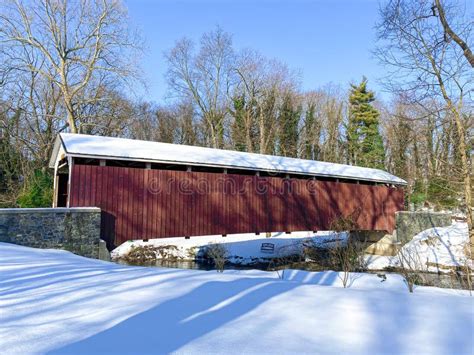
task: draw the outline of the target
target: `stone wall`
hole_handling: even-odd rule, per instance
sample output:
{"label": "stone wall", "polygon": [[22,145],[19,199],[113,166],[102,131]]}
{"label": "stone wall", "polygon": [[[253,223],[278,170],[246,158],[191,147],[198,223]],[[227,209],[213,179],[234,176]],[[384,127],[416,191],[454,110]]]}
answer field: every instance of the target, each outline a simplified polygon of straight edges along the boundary
{"label": "stone wall", "polygon": [[452,221],[451,214],[447,213],[443,213],[419,211],[416,212],[402,211],[396,213],[396,232],[397,240],[402,243],[405,243],[409,241],[417,234],[424,230],[436,227],[445,227],[451,225]]}
{"label": "stone wall", "polygon": [[107,251],[104,243],[100,238],[101,210],[97,208],[31,208],[0,209],[0,241],[20,245],[38,248],[64,249],[82,256],[99,259],[107,259]]}

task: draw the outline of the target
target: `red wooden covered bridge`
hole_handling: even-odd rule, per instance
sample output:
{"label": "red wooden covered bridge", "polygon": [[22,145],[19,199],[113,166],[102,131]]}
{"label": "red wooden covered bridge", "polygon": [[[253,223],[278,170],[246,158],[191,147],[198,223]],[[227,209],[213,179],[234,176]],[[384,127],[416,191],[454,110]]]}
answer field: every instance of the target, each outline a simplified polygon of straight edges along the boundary
{"label": "red wooden covered bridge", "polygon": [[58,136],[49,166],[55,169],[54,207],[71,207],[96,206],[102,209],[102,237],[111,248],[131,239],[138,239],[242,233],[281,232],[327,230],[341,217],[352,220],[356,230],[370,230],[393,231],[395,222],[395,212],[403,209],[405,181],[382,170],[307,160],[190,146],[117,138],[63,133]]}

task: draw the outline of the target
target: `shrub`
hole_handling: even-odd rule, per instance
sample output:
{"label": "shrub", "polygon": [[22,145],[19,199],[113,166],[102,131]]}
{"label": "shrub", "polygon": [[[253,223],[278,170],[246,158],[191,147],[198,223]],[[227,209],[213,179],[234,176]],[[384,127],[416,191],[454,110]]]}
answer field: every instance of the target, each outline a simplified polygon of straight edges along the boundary
{"label": "shrub", "polygon": [[411,193],[409,197],[410,202],[416,205],[418,205],[422,204],[427,200],[426,189],[422,181],[415,181],[412,192]]}
{"label": "shrub", "polygon": [[179,249],[173,245],[161,245],[157,246],[149,245],[145,245],[133,246],[133,244],[129,253],[122,258],[129,263],[134,264],[141,264],[153,262],[157,261],[159,259],[170,261],[177,261],[176,251]]}
{"label": "shrub", "polygon": [[22,208],[47,207],[51,207],[53,198],[53,180],[50,174],[47,173],[40,170],[36,170],[32,178],[26,183],[25,187],[18,197],[17,202],[18,206]]}
{"label": "shrub", "polygon": [[365,247],[365,243],[352,238],[343,243],[337,241],[335,246],[329,249],[330,256],[330,260],[336,270],[342,270],[342,275],[341,280],[345,288],[350,286],[350,280],[352,272],[364,271],[366,268],[366,263],[364,257]]}
{"label": "shrub", "polygon": [[227,260],[228,252],[226,248],[223,244],[217,243],[212,243],[207,246],[205,250],[205,255],[203,256],[207,259],[211,260],[216,268],[217,272],[222,272],[224,271],[224,267]]}
{"label": "shrub", "polygon": [[330,230],[337,232],[350,231],[356,229],[356,223],[355,223],[352,215],[350,215],[346,217],[344,216],[340,216],[331,221],[330,227]]}
{"label": "shrub", "polygon": [[317,243],[311,240],[305,242],[303,252],[304,259],[307,261],[310,261],[324,268],[332,268],[330,250],[333,245],[341,239],[336,236],[334,239],[328,240],[324,246]]}
{"label": "shrub", "polygon": [[153,261],[156,261],[157,257],[156,256],[156,251],[154,247],[150,246],[133,246],[133,244],[129,253],[123,257],[124,260],[130,263],[140,264]]}
{"label": "shrub", "polygon": [[453,181],[443,177],[435,176],[431,178],[427,188],[427,200],[432,203],[438,207],[443,208],[452,208],[459,205],[458,199],[459,195],[458,189]]}
{"label": "shrub", "polygon": [[346,216],[340,215],[336,217],[331,221],[330,226],[330,230],[338,232],[350,231],[357,230],[357,221],[362,211],[361,207],[359,207],[354,209],[351,213]]}
{"label": "shrub", "polygon": [[414,205],[418,205],[424,203],[426,200],[426,194],[419,192],[421,193],[414,193],[410,195],[410,202],[416,204]]}
{"label": "shrub", "polygon": [[280,279],[284,279],[284,275],[285,269],[283,268],[290,266],[295,263],[303,262],[305,259],[305,252],[306,246],[304,241],[303,243],[296,241],[290,244],[282,246],[276,249],[276,254],[274,257],[270,258],[267,267],[267,271],[274,270],[278,273],[277,274]]}
{"label": "shrub", "polygon": [[421,259],[417,250],[414,246],[407,245],[402,247],[397,255],[398,260],[400,268],[400,272],[405,280],[409,292],[413,293],[415,284],[424,284],[423,274],[426,268]]}

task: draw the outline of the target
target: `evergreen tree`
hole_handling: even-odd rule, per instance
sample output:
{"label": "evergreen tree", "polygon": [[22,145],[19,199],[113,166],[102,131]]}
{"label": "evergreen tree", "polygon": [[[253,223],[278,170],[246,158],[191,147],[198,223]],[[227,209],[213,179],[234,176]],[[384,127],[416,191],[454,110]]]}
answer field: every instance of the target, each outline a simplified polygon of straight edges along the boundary
{"label": "evergreen tree", "polygon": [[408,150],[410,143],[412,132],[409,121],[403,118],[399,118],[393,123],[393,129],[396,141],[392,142],[391,155],[392,155],[393,173],[398,176],[404,179],[408,179],[409,177],[408,159],[407,158],[408,154]]}
{"label": "evergreen tree", "polygon": [[278,93],[275,89],[271,89],[264,92],[261,104],[259,106],[258,113],[257,134],[258,138],[256,148],[258,147],[258,152],[262,154],[277,154],[277,146],[276,142],[278,137],[277,135],[278,125],[278,112],[277,97]]}
{"label": "evergreen tree", "polygon": [[22,162],[25,158],[21,153],[15,140],[12,134],[18,127],[20,118],[20,111],[18,110],[10,117],[4,112],[0,112],[0,208],[7,207],[15,207],[14,202],[11,197],[19,188],[21,181]]}
{"label": "evergreen tree", "polygon": [[301,113],[301,107],[295,105],[294,100],[291,94],[288,93],[284,95],[282,105],[281,105],[278,119],[279,123],[279,151],[281,155],[291,157],[297,157],[298,149],[298,138],[299,134],[298,130],[298,126]]}
{"label": "evergreen tree", "polygon": [[257,118],[259,113],[258,106],[255,99],[248,98],[244,93],[233,97],[231,108],[228,110],[233,117],[233,122],[231,126],[231,135],[233,147],[239,151],[254,152],[258,145],[258,135]]}
{"label": "evergreen tree", "polygon": [[359,85],[351,84],[351,90],[349,100],[349,122],[347,128],[348,161],[352,164],[376,168],[384,168],[384,156],[385,156],[382,138],[379,129],[379,112],[371,105],[375,98],[374,92],[367,89],[367,80],[365,76]]}
{"label": "evergreen tree", "polygon": [[[305,114],[304,121],[304,130],[305,128],[304,137],[304,150],[302,158],[314,160],[317,159],[318,153],[318,143],[315,139],[319,139],[319,129],[318,128],[319,122],[316,122],[315,115],[315,105],[312,101],[311,103],[309,103]],[[314,131],[318,131],[316,135]]]}
{"label": "evergreen tree", "polygon": [[241,151],[247,151],[246,143],[245,138],[245,124],[244,120],[245,110],[245,99],[244,95],[235,96],[232,100],[233,108],[232,113],[234,120],[231,130],[233,144],[236,150]]}
{"label": "evergreen tree", "polygon": [[24,189],[20,194],[17,201],[18,206],[23,208],[50,207],[53,199],[53,179],[50,173],[46,171],[40,170],[36,170],[33,175],[26,184]]}

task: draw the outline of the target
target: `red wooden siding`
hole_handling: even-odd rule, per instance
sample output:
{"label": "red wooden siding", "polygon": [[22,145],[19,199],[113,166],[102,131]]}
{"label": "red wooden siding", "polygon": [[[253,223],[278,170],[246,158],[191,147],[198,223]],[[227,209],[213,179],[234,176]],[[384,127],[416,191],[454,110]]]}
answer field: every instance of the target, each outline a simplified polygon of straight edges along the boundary
{"label": "red wooden siding", "polygon": [[403,192],[401,188],[337,182],[226,174],[177,171],[86,165],[73,165],[71,178],[70,207],[97,206],[103,210],[102,225],[103,238],[112,246],[131,239],[157,238],[166,237],[279,231],[328,230],[334,219],[340,216],[353,216],[359,230],[383,230],[392,231],[394,227],[395,212],[403,209]]}

